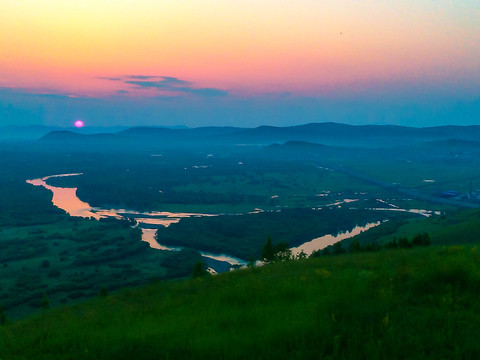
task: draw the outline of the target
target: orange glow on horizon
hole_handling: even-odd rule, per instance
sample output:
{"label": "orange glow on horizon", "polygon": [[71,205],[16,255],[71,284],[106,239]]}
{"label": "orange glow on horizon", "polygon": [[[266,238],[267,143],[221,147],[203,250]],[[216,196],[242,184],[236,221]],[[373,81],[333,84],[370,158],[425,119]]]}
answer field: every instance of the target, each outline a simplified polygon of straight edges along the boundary
{"label": "orange glow on horizon", "polygon": [[39,89],[49,89],[80,96],[113,95],[120,89],[138,95],[154,95],[156,91],[134,88],[125,84],[98,78],[132,75],[170,76],[191,82],[192,86],[221,88],[232,92],[293,91],[301,93],[319,93],[350,84],[416,80],[433,78],[448,81],[463,73],[467,78],[477,73],[480,54],[479,8],[474,2],[466,1],[472,8],[450,7],[443,0],[433,13],[422,1],[414,2],[409,0],[401,4],[367,1],[361,5],[351,0],[345,0],[332,4],[303,0],[293,3],[268,0],[261,3],[251,0],[240,3],[215,0],[162,2],[123,0],[46,1],[24,0],[0,3],[0,86]]}

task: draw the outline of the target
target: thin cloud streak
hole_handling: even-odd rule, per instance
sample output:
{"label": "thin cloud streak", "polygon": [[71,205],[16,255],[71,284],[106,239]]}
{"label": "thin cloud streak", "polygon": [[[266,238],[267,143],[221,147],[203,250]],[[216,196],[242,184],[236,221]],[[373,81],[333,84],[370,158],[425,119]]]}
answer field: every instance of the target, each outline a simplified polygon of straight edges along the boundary
{"label": "thin cloud streak", "polygon": [[155,89],[168,92],[174,92],[191,94],[203,97],[221,97],[229,95],[229,92],[223,89],[213,88],[199,88],[193,87],[191,82],[174,77],[166,76],[138,75],[128,75],[123,78],[111,77],[102,77],[98,79],[114,81],[120,81],[128,85],[134,85],[136,89]]}

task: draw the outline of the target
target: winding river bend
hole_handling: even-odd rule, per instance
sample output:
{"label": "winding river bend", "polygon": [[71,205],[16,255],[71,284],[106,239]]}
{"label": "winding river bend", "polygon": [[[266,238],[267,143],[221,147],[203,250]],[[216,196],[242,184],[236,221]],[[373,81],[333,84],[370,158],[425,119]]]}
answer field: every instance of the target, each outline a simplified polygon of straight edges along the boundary
{"label": "winding river bend", "polygon": [[[142,240],[148,242],[150,247],[155,249],[175,251],[181,250],[181,248],[169,247],[159,244],[155,238],[156,227],[163,226],[168,227],[170,224],[179,222],[181,218],[189,217],[212,216],[217,216],[212,214],[188,213],[156,212],[140,212],[132,210],[120,209],[106,209],[97,207],[93,207],[79,199],[76,194],[77,188],[67,188],[48,185],[46,181],[51,178],[58,177],[77,176],[82,174],[80,173],[53,175],[26,181],[29,184],[36,186],[41,186],[53,192],[52,202],[55,206],[65,211],[71,216],[100,219],[110,217],[118,219],[126,219],[135,220],[138,226],[142,231]],[[248,264],[244,260],[224,254],[214,254],[200,251],[202,256],[215,260],[229,263],[231,265],[238,265],[242,266]]]}
{"label": "winding river bend", "polygon": [[[41,186],[53,192],[52,204],[65,211],[71,216],[75,216],[87,218],[92,217],[96,219],[111,217],[119,219],[132,219],[136,221],[137,225],[142,231],[142,240],[149,243],[150,247],[156,249],[174,251],[181,250],[181,248],[172,247],[168,247],[161,244],[155,239],[156,227],[163,226],[168,227],[170,224],[179,222],[183,218],[187,217],[218,216],[213,214],[189,213],[155,212],[140,212],[132,210],[120,209],[107,209],[91,206],[86,202],[81,201],[76,194],[77,188],[67,188],[48,185],[46,181],[50,178],[57,177],[77,176],[82,174],[80,173],[53,175],[26,181],[28,183],[35,186]],[[297,254],[303,250],[308,256],[315,250],[322,249],[337,242],[356,235],[363,231],[367,230],[380,224],[380,221],[362,226],[357,226],[350,231],[334,235],[326,235],[312,240],[297,247],[291,249],[293,254]],[[216,254],[200,251],[202,255],[207,258],[228,263],[231,265],[245,266],[247,262],[241,259],[224,254]]]}

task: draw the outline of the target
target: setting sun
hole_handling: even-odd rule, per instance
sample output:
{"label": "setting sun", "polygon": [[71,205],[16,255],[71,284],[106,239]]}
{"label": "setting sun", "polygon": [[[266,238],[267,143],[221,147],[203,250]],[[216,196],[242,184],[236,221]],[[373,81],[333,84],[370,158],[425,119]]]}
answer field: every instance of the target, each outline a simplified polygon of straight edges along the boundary
{"label": "setting sun", "polygon": [[82,120],[79,120],[75,121],[74,125],[75,127],[80,128],[84,127],[84,122]]}

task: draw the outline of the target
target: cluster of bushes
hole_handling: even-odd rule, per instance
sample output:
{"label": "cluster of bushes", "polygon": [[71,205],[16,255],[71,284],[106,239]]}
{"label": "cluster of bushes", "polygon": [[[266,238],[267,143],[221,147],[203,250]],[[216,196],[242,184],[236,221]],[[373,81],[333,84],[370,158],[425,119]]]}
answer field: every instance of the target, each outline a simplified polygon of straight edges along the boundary
{"label": "cluster of bushes", "polygon": [[31,238],[17,238],[5,241],[0,241],[0,263],[5,263],[13,261],[23,260],[36,257],[40,254],[45,253],[48,249],[47,243],[40,241],[34,241],[37,240],[33,237]]}
{"label": "cluster of bushes", "polygon": [[358,240],[359,239],[354,238],[348,247],[348,250],[344,248],[342,242],[338,242],[321,250],[317,250],[312,253],[310,257],[316,257],[326,255],[336,255],[348,252],[352,253],[361,252],[369,252],[378,251],[384,249],[406,248],[410,248],[418,246],[428,246],[432,243],[428,233],[421,233],[416,235],[410,240],[406,237],[397,238],[393,236],[393,240],[382,245],[375,243],[370,243],[365,245],[361,245]]}
{"label": "cluster of bushes", "polygon": [[[418,246],[428,246],[432,243],[428,233],[421,233],[416,235],[410,240],[405,237],[398,238],[398,242],[395,236],[392,241],[384,244],[383,246],[376,243],[370,243],[362,246],[355,237],[348,247],[348,250],[343,247],[343,243],[341,241],[320,250],[313,251],[310,257],[313,258],[321,256],[336,255],[347,253],[368,252],[378,251],[384,249],[406,248],[410,248]],[[295,260],[306,258],[307,256],[303,251],[294,256],[289,248],[289,244],[284,241],[273,245],[271,237],[268,237],[266,242],[263,246],[260,257],[260,260],[267,263],[282,261]],[[250,265],[253,265],[253,261],[251,261]]]}
{"label": "cluster of bushes", "polygon": [[395,236],[392,241],[385,244],[385,248],[410,248],[416,246],[428,246],[431,244],[431,240],[429,235],[428,233],[424,233],[422,234],[418,234],[414,236],[411,241],[405,237],[400,237],[397,242],[397,240]]}
{"label": "cluster of bushes", "polygon": [[263,247],[260,256],[260,260],[266,263],[281,261],[294,260],[294,259],[303,258],[307,255],[302,251],[298,257],[294,256],[289,248],[289,244],[285,242],[281,242],[274,245],[272,241],[271,237],[268,237],[267,241]]}

